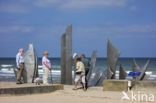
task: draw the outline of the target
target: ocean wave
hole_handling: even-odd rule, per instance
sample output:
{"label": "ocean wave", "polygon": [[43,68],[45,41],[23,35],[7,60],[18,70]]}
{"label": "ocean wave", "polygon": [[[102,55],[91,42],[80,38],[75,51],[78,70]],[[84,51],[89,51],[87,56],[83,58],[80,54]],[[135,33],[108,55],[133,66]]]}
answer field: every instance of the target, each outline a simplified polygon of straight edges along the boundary
{"label": "ocean wave", "polygon": [[42,65],[38,65],[39,70],[41,67],[42,69]]}
{"label": "ocean wave", "polygon": [[[52,68],[56,69],[60,69],[62,67],[58,65],[52,65]],[[42,65],[38,65],[38,68],[41,69],[42,69]]]}
{"label": "ocean wave", "polygon": [[[1,68],[0,72],[3,71],[7,71],[5,72],[9,71],[12,71],[16,68],[9,68],[3,67],[5,68]],[[51,71],[60,73],[62,71],[60,70],[53,70]],[[150,74],[148,75],[152,74],[152,71],[146,71],[146,74]],[[39,72],[43,72],[43,70],[42,69],[38,69]],[[119,71],[116,71],[116,74],[119,74]],[[126,71],[128,73],[132,71]],[[74,73],[73,69],[72,72],[73,73]],[[94,73],[93,72],[93,74],[94,74]]]}
{"label": "ocean wave", "polygon": [[[6,77],[13,76],[11,77],[15,76],[14,73],[14,68],[6,69],[8,68],[2,68],[0,71],[0,77]],[[61,70],[53,70],[51,71],[52,75],[52,76],[57,77],[57,78],[61,76]],[[152,71],[147,71],[146,74],[150,76],[149,79],[150,80],[155,80],[156,78],[156,74],[152,74]],[[44,75],[43,74],[43,70],[41,69],[38,70],[40,76]],[[119,71],[116,71],[116,77],[118,80],[119,76]],[[91,77],[92,79],[95,75],[95,73],[92,73]],[[133,79],[132,78],[127,76],[126,78],[129,80],[129,79]],[[72,77],[74,77],[74,71],[72,71]],[[126,71],[128,73],[131,71]]]}
{"label": "ocean wave", "polygon": [[11,67],[14,65],[3,64],[0,66],[4,68]]}

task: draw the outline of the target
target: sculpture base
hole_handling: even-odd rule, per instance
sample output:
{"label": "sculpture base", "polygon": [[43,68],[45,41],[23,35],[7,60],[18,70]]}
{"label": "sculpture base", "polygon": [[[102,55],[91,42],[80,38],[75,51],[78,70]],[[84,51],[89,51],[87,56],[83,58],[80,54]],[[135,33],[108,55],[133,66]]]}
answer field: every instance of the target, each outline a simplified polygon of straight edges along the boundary
{"label": "sculpture base", "polygon": [[55,84],[51,85],[53,84],[45,85],[41,84],[43,85],[37,85],[30,83],[32,84],[24,84],[18,85],[14,83],[3,82],[3,84],[1,81],[0,86],[0,95],[19,95],[24,94],[22,95],[28,94],[32,94],[43,93],[47,93],[52,92],[58,90],[63,90],[64,88],[64,86],[59,84]]}
{"label": "sculpture base", "polygon": [[103,90],[104,91],[128,91],[128,80],[104,80],[104,81],[103,85],[104,83]]}
{"label": "sculpture base", "polygon": [[[146,91],[147,90],[148,91],[154,89],[156,89],[156,82],[150,81],[138,81],[136,82],[134,87],[132,87],[132,90],[142,91]],[[134,84],[134,81],[133,82]]]}

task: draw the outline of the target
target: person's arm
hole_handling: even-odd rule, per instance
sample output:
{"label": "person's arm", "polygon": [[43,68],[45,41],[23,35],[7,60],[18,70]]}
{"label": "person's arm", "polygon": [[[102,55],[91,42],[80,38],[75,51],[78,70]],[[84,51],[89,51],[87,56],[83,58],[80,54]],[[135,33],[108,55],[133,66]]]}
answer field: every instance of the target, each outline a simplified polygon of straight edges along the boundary
{"label": "person's arm", "polygon": [[50,70],[51,70],[51,67],[48,66],[47,62],[43,62],[46,67]]}
{"label": "person's arm", "polygon": [[17,53],[16,59],[16,63],[18,70],[20,68],[19,63],[20,57]]}

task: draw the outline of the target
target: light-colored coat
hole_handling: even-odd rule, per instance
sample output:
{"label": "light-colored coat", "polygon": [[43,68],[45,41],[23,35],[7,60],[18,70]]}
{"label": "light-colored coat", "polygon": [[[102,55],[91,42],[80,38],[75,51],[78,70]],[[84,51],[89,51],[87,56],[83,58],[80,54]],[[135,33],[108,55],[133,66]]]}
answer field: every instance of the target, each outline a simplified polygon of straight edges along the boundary
{"label": "light-colored coat", "polygon": [[76,64],[76,72],[85,72],[85,69],[84,64],[80,61],[79,60]]}

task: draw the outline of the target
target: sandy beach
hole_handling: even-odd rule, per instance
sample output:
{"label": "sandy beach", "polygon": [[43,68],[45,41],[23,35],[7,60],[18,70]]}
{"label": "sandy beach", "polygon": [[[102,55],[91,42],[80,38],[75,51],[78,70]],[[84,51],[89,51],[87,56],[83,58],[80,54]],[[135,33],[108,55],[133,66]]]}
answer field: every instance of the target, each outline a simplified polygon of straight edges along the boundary
{"label": "sandy beach", "polygon": [[[73,86],[69,86],[65,85],[64,88],[64,90],[59,90],[51,93],[37,94],[29,95],[25,95],[9,96],[11,95],[4,96],[0,96],[0,103],[118,103],[137,103],[141,101],[121,100],[123,99],[121,99],[123,95],[122,92],[102,91],[102,87],[93,87],[89,88],[85,93],[82,89],[76,90],[77,91],[72,90]],[[152,94],[156,97],[156,90],[152,89],[154,90],[146,91],[141,91],[141,93]],[[127,92],[128,95],[131,95],[131,92]],[[149,103],[155,103],[155,101],[151,102]],[[135,91],[136,94],[139,92]],[[146,103],[148,102],[144,101],[142,102],[146,102]]]}

